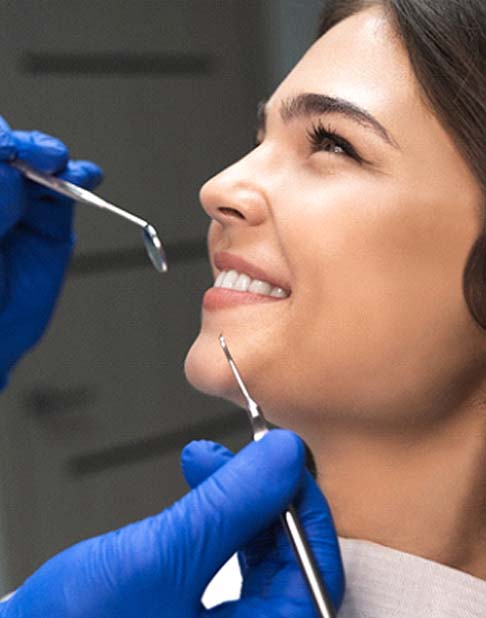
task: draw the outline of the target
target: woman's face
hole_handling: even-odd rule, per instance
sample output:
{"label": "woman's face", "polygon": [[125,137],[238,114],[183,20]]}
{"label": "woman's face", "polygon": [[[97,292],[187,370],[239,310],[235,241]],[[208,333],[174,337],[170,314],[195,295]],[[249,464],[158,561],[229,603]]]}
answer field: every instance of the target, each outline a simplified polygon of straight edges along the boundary
{"label": "woman's face", "polygon": [[201,330],[186,359],[186,377],[197,389],[235,401],[241,401],[217,338],[222,331],[248,386],[272,422],[302,431],[323,419],[327,428],[342,421],[396,423],[427,421],[460,405],[468,390],[478,385],[485,357],[485,338],[468,313],[462,292],[462,277],[468,253],[480,230],[481,190],[448,135],[423,101],[406,53],[378,9],[370,9],[341,22],[316,42],[275,92],[260,115],[259,146],[206,183],[201,190],[201,203],[212,219],[209,231],[209,252],[215,280],[221,271],[236,270],[290,292],[283,298],[213,288],[205,295]]}

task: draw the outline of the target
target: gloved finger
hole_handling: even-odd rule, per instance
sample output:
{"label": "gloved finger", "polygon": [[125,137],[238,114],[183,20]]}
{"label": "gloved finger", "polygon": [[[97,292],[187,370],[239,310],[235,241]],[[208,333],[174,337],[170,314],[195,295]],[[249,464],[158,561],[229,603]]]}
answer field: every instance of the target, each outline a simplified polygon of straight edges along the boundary
{"label": "gloved finger", "polygon": [[[315,550],[324,554],[329,550],[332,554],[338,551],[337,536],[331,511],[328,502],[310,473],[306,472],[302,486],[293,503],[298,513],[302,525],[308,536],[312,541]],[[286,535],[282,527],[278,527],[273,531],[268,531],[258,539],[256,539],[248,544],[241,553],[249,566],[253,566],[268,558],[268,551],[273,551],[273,561],[283,564],[293,561],[293,552]]]}
{"label": "gloved finger", "polygon": [[225,447],[217,443],[206,440],[194,441],[185,446],[181,454],[181,466],[186,481],[191,488],[194,488],[209,477],[221,467],[234,457],[234,454]]}
{"label": "gloved finger", "polygon": [[59,140],[38,132],[12,131],[4,119],[0,117],[0,237],[2,237],[21,220],[27,204],[27,196],[30,183],[25,182],[21,175],[6,162],[14,157],[23,159],[38,169],[45,171],[58,171],[65,168],[68,158],[68,150]]}
{"label": "gloved finger", "polygon": [[[68,198],[63,197],[42,186],[31,183],[30,190],[33,199],[31,204],[24,214],[22,223],[37,234],[48,239],[59,241],[73,241],[73,202]],[[89,161],[69,161],[66,168],[58,177],[88,189],[94,188],[101,182],[103,175],[101,168]]]}
{"label": "gloved finger", "polygon": [[[273,559],[265,560],[275,554],[276,529],[280,524],[276,524],[258,535],[245,546],[244,550],[239,552],[238,556],[243,576],[250,576],[250,585],[246,587],[256,596],[261,593],[263,588],[268,586],[277,570],[281,567],[281,561]],[[186,481],[193,487],[197,486],[227,462],[235,456],[229,450],[217,443],[209,441],[202,440],[192,442],[185,447],[181,455],[181,464]],[[256,607],[248,607],[248,597],[243,605],[247,613],[240,614],[241,609],[238,604],[227,604],[217,611],[215,615],[228,615],[255,616]],[[237,613],[233,614],[237,609]]]}
{"label": "gloved finger", "polygon": [[285,508],[297,491],[301,482],[304,465],[304,449],[302,441],[294,433],[283,430],[270,431],[261,441],[251,443],[173,507],[178,510],[179,528],[188,531],[184,539],[186,554],[192,556],[192,578],[197,584],[196,589],[201,594],[212,577],[238,548],[243,546],[252,538],[271,524]]}
{"label": "gloved finger", "polygon": [[[302,524],[309,540],[310,545],[316,557],[321,574],[325,577],[326,584],[336,608],[341,605],[345,586],[345,580],[340,549],[336,530],[331,510],[325,496],[321,491],[315,480],[310,474],[306,473],[302,488],[297,497],[295,503]],[[285,543],[284,550],[290,553],[290,547]]]}
{"label": "gloved finger", "polygon": [[38,131],[13,131],[12,134],[16,148],[16,156],[38,170],[47,173],[53,174],[62,171],[67,165],[69,158],[69,151],[62,141],[56,138]]}
{"label": "gloved finger", "polygon": [[[268,595],[278,596],[284,590],[289,602],[302,606],[311,601],[307,588],[286,533],[281,525],[276,525],[270,530],[251,541],[239,555],[240,565],[244,578],[242,596],[250,598],[261,596],[263,590]],[[307,472],[301,489],[294,503],[300,520],[322,576],[335,607],[339,607],[342,602],[345,586],[344,573],[336,530],[328,503],[312,476]]]}
{"label": "gloved finger", "polygon": [[[70,160],[63,171],[57,174],[56,177],[86,189],[92,190],[98,186],[103,180],[103,171],[98,165],[90,161],[78,160]],[[32,198],[45,200],[50,202],[71,203],[73,200],[37,183],[29,183],[30,194]]]}
{"label": "gloved finger", "polygon": [[7,163],[0,161],[0,239],[2,239],[8,231],[15,227],[15,226],[21,218],[25,210],[27,203],[27,189],[26,184],[18,173]]}
{"label": "gloved finger", "polygon": [[93,162],[84,160],[72,160],[69,161],[65,170],[56,176],[62,179],[89,190],[95,189],[103,180],[103,170],[98,165]]}
{"label": "gloved finger", "polygon": [[[205,440],[190,442],[181,453],[181,464],[184,476],[188,484],[193,488],[197,486],[205,480],[234,457],[233,453],[220,444]],[[262,552],[273,550],[275,539],[275,525],[260,534],[249,544],[248,556],[239,552],[238,556],[242,573],[249,568],[248,560],[253,552],[257,552],[257,562],[260,563],[262,558]],[[237,608],[232,604],[226,604],[224,615],[233,616],[238,614],[233,614]],[[275,566],[269,563],[269,571],[264,578],[266,582],[275,571]],[[246,614],[240,614],[244,616],[256,616],[245,603]]]}
{"label": "gloved finger", "polygon": [[8,160],[14,156],[16,152],[16,148],[13,136],[10,127],[3,117],[0,116],[0,160]]}

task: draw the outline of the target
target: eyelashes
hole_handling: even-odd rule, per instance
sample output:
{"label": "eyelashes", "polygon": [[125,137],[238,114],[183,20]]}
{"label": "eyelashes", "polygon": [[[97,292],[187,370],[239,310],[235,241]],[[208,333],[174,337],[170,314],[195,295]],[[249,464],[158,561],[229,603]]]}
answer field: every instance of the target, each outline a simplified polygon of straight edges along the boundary
{"label": "eyelashes", "polygon": [[318,123],[313,125],[311,129],[306,132],[313,152],[326,152],[340,156],[347,156],[355,160],[360,164],[364,162],[363,158],[358,154],[353,146],[345,139],[333,130],[330,126],[326,127],[320,120]]}
{"label": "eyelashes", "polygon": [[[321,120],[306,131],[306,136],[313,153],[321,152],[325,152],[332,155],[349,157],[360,164],[370,163],[360,156],[351,143],[335,131],[329,125],[325,126]],[[253,148],[259,147],[263,140],[259,139],[258,136],[254,139]]]}

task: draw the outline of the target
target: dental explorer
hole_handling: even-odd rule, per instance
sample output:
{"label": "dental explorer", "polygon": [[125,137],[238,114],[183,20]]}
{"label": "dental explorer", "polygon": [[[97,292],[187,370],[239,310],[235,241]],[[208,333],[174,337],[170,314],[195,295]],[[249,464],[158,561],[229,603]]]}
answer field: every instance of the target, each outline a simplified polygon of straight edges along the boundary
{"label": "dental explorer", "polygon": [[[337,618],[331,601],[321,577],[313,554],[306,537],[295,507],[291,504],[288,509],[282,514],[280,519],[289,539],[302,572],[309,588],[319,618]],[[235,379],[246,403],[246,407],[255,441],[260,440],[269,430],[268,426],[262,411],[257,403],[250,395],[236,366],[222,333],[219,340]]]}
{"label": "dental explorer", "polygon": [[72,183],[39,171],[19,159],[15,159],[9,162],[11,166],[16,169],[29,179],[58,193],[68,197],[80,203],[96,207],[113,213],[139,226],[142,230],[143,239],[146,251],[152,263],[158,272],[166,272],[168,268],[167,260],[164,248],[155,228],[146,221],[106,201],[95,194]]}

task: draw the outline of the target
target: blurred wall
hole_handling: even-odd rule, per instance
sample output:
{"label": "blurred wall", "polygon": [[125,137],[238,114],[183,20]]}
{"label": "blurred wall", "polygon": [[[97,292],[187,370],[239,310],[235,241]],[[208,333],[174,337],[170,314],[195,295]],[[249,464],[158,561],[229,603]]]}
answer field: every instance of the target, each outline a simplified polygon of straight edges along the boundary
{"label": "blurred wall", "polygon": [[270,93],[292,68],[308,47],[315,37],[317,30],[317,22],[324,0],[262,0],[261,2],[264,31],[266,66],[266,81]]}
{"label": "blurred wall", "polygon": [[181,447],[192,438],[218,439],[236,450],[250,438],[245,415],[224,401],[206,398],[186,385],[182,369],[184,356],[198,329],[202,293],[211,283],[205,248],[207,220],[198,204],[197,191],[204,181],[253,146],[256,102],[268,95],[303,52],[314,31],[319,2],[311,0],[202,0],[140,1],[18,0],[0,3],[0,68],[3,79],[0,112],[15,128],[38,128],[62,138],[71,147],[72,157],[93,159],[105,169],[106,179],[99,192],[108,199],[154,223],[167,245],[170,268],[168,275],[158,275],[147,261],[138,231],[119,219],[78,206],[76,252],[56,315],[42,343],[19,366],[8,389],[0,398],[2,569],[1,592],[12,589],[52,554],[76,541],[159,511],[186,491],[177,459]]}

